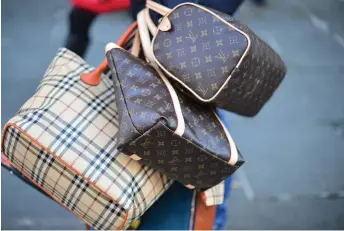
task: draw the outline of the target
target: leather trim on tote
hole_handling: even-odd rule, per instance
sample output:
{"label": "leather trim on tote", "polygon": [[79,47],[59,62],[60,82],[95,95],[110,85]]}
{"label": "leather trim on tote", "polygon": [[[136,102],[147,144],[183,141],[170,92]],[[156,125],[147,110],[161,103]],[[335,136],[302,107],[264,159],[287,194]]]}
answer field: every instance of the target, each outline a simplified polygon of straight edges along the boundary
{"label": "leather trim on tote", "polygon": [[239,68],[243,60],[246,56],[251,46],[251,41],[249,36],[243,31],[235,27],[210,10],[206,8],[194,3],[187,2],[178,5],[175,7],[161,19],[161,21],[165,20],[166,17],[169,21],[168,16],[175,10],[180,7],[186,5],[191,5],[199,8],[203,10],[217,18],[222,22],[229,26],[240,33],[244,36],[245,36],[248,42],[247,47],[244,53],[228,77],[219,89],[211,98],[205,99],[203,98],[189,87],[182,81],[179,79],[165,68],[157,59],[154,53],[154,49],[153,48],[155,40],[160,30],[158,25],[158,29],[153,37],[153,39],[151,45],[151,50],[155,61],[159,66],[166,73],[172,78],[179,83],[188,90],[199,100],[203,102],[210,102],[214,100],[221,92],[225,87],[231,78],[235,70]]}

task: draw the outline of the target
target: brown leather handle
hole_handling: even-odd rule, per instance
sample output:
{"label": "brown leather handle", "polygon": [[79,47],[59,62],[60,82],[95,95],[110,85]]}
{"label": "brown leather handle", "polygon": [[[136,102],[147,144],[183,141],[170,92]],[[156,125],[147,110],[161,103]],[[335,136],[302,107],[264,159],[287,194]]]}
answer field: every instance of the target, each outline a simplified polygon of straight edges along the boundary
{"label": "brown leather handle", "polygon": [[[83,82],[89,85],[95,86],[99,84],[101,80],[101,77],[102,73],[107,71],[108,69],[108,63],[106,57],[99,66],[94,70],[88,73],[85,73],[80,76],[82,77],[80,77]],[[137,22],[135,21],[124,33],[119,40],[118,39],[117,45],[122,47],[130,40],[131,36],[133,33],[137,28]]]}

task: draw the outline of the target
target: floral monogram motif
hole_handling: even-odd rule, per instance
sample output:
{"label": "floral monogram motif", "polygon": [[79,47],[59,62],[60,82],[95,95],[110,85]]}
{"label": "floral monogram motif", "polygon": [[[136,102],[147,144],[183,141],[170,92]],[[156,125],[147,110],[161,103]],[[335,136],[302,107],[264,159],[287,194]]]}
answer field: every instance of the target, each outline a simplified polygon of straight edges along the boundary
{"label": "floral monogram motif", "polygon": [[[282,60],[275,51],[271,48],[246,26],[235,20],[231,17],[221,12],[208,8],[201,7],[195,4],[188,3],[177,6],[169,16],[172,27],[178,25],[178,29],[157,33],[154,39],[153,52],[157,59],[160,66],[172,76],[180,80],[200,100],[213,103],[217,106],[241,114],[250,116],[256,114],[267,100],[269,99],[284,77],[286,72],[286,68]],[[162,42],[166,45],[162,47],[155,47]]]}

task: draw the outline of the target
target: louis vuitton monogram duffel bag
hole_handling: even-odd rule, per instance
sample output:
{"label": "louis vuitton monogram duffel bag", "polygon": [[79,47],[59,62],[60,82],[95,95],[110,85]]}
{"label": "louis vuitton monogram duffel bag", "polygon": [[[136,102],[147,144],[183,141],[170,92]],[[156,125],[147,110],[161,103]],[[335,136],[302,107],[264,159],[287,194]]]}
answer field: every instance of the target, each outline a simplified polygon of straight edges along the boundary
{"label": "louis vuitton monogram duffel bag", "polygon": [[174,81],[198,100],[205,103],[211,103],[218,107],[226,109],[244,116],[252,116],[256,115],[280,84],[286,73],[286,67],[280,56],[251,30],[245,25],[223,13],[194,3],[183,3],[178,5],[171,10],[150,0],[147,0],[147,7],[163,15],[156,31],[152,31],[154,36],[152,42],[152,51],[156,62],[163,71]]}

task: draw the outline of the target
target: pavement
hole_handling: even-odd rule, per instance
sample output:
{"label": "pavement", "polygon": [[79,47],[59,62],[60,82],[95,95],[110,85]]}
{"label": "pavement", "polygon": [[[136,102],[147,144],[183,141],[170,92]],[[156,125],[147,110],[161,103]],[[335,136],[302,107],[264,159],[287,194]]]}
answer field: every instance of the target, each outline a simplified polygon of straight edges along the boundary
{"label": "pavement", "polygon": [[[245,164],[234,177],[233,187],[229,201],[228,229],[344,229],[344,60],[344,0],[269,0],[265,7],[256,7],[248,0],[234,16],[244,22],[281,54],[288,67],[287,76],[273,97],[255,118],[245,118],[228,113],[232,135],[246,160]],[[1,9],[2,17],[2,98],[1,123],[3,127],[6,122],[34,92],[45,70],[59,47],[63,45],[67,30],[67,18],[70,7],[68,0],[3,0]],[[83,229],[83,224],[74,216],[57,204],[26,185],[2,168],[2,191],[1,195],[2,229]],[[117,40],[131,22],[129,14],[125,12],[99,16],[92,29],[92,44],[85,60],[96,66],[104,57],[104,47],[107,42]]]}

